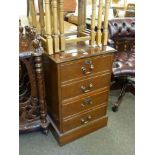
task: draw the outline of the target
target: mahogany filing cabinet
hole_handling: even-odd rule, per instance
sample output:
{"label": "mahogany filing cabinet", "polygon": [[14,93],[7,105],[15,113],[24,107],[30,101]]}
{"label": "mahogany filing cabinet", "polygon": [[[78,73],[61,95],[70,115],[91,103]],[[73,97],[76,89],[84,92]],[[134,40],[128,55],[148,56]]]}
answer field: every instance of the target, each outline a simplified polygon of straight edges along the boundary
{"label": "mahogany filing cabinet", "polygon": [[62,145],[96,130],[107,125],[108,118],[107,116],[107,112],[108,96],[111,77],[112,64],[113,60],[114,49],[107,46],[100,48],[99,47],[93,48],[74,48],[78,50],[57,53],[50,56],[44,54],[44,62],[46,90],[46,96],[47,106],[49,116],[49,120],[51,123],[51,128],[56,138],[60,145]]}

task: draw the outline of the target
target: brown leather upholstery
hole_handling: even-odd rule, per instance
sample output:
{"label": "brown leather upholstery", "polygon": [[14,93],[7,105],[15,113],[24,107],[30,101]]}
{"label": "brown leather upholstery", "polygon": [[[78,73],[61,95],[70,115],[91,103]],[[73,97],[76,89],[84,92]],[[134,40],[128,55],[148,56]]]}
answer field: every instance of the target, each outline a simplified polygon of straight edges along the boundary
{"label": "brown leather upholstery", "polygon": [[117,53],[116,53],[114,58],[113,67],[112,72],[113,70],[113,76],[112,76],[115,81],[114,85],[118,85],[118,83],[121,83],[121,90],[117,100],[113,105],[112,109],[114,112],[117,111],[120,104],[125,93],[128,89],[129,86],[133,88],[129,90],[134,90],[134,82],[131,82],[130,78],[128,77],[134,77],[135,75],[135,30],[135,19],[133,18],[116,18],[109,21],[109,45],[117,49]]}
{"label": "brown leather upholstery", "polygon": [[121,38],[126,39],[127,37],[127,40],[129,36],[130,37],[134,38],[135,36],[135,19],[133,18],[116,18],[109,21],[109,28],[110,38],[113,39],[123,39]]}
{"label": "brown leather upholstery", "polygon": [[115,55],[115,59],[113,65],[113,75],[116,76],[134,76],[135,74],[135,53],[133,52],[120,52]]}
{"label": "brown leather upholstery", "polygon": [[[110,38],[113,42],[113,45],[118,51],[115,55],[113,66],[113,75],[116,76],[134,76],[135,72],[135,52],[134,48],[135,36],[135,19],[133,18],[119,18],[117,19],[113,19],[109,21],[109,32]],[[122,45],[123,49],[119,50],[121,48],[117,47]],[[127,47],[127,43],[129,44],[128,49]]]}

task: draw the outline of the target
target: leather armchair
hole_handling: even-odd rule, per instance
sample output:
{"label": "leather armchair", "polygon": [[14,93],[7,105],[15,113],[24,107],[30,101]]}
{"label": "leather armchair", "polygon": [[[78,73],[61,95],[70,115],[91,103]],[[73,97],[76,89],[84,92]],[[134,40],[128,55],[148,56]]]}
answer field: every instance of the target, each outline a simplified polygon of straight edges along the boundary
{"label": "leather armchair", "polygon": [[112,89],[116,88],[116,86],[121,85],[121,91],[119,96],[117,100],[113,105],[112,109],[113,111],[117,111],[120,104],[124,95],[127,90],[132,90],[133,95],[134,93],[134,79],[133,81],[135,74],[135,19],[133,18],[116,18],[109,21],[109,42],[108,40],[109,45],[117,49],[117,51],[114,57],[113,67],[112,71],[113,71],[112,79],[114,82],[115,83],[111,86],[111,90]]}

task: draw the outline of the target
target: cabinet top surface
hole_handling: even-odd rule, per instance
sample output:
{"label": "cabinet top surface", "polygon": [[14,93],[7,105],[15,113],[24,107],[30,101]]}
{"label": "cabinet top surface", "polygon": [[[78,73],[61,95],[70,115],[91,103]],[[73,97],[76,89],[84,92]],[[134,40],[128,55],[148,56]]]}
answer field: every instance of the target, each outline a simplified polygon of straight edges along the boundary
{"label": "cabinet top surface", "polygon": [[108,54],[113,53],[116,51],[115,49],[108,46],[99,47],[95,46],[97,47],[91,47],[87,44],[83,42],[79,43],[67,45],[66,49],[67,49],[66,51],[53,54],[48,57],[53,60],[56,63],[61,63],[74,60],[84,58],[100,55]]}

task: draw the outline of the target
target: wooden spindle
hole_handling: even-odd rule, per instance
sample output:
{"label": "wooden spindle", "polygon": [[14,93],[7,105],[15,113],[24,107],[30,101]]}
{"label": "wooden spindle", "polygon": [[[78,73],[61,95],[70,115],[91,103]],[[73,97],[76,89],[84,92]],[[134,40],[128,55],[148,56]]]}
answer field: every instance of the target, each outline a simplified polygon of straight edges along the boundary
{"label": "wooden spindle", "polygon": [[99,0],[99,4],[98,15],[98,21],[97,28],[98,26],[97,35],[96,41],[98,46],[102,45],[101,44],[101,37],[102,35],[101,30],[102,22],[102,18],[103,4],[103,0]]}
{"label": "wooden spindle", "polygon": [[36,12],[35,7],[34,0],[29,0],[30,9],[30,13],[32,20],[32,25],[35,29],[37,25],[36,16]]}
{"label": "wooden spindle", "polygon": [[57,0],[52,0],[53,10],[53,33],[54,47],[54,52],[59,52],[59,43],[58,28],[58,15],[57,4]]}
{"label": "wooden spindle", "polygon": [[107,45],[108,37],[108,17],[110,4],[110,0],[105,0],[105,8],[104,21],[103,34],[103,45],[106,46]]}
{"label": "wooden spindle", "polygon": [[30,9],[30,7],[29,0],[27,0],[27,17],[29,17]]}
{"label": "wooden spindle", "polygon": [[126,10],[127,6],[127,0],[124,0],[124,10]]}
{"label": "wooden spindle", "polygon": [[53,19],[53,4],[52,0],[51,1],[50,13],[51,17],[51,23],[52,27],[51,25],[52,37],[53,35],[53,22],[54,24]]}
{"label": "wooden spindle", "polygon": [[81,30],[82,32],[85,28],[86,24],[86,11],[85,13],[86,9],[86,0],[82,0],[81,3],[82,3],[81,6],[82,6],[81,11],[81,17],[82,15],[81,22],[82,22],[81,25]]}
{"label": "wooden spindle", "polygon": [[81,28],[82,24],[82,19],[81,21],[82,17],[82,0],[78,0],[78,35],[79,37],[82,30],[82,26]]}
{"label": "wooden spindle", "polygon": [[59,0],[59,6],[60,16],[59,20],[60,28],[60,50],[63,51],[65,50],[65,44],[64,31],[64,9],[63,8],[64,4],[64,0]]}
{"label": "wooden spindle", "polygon": [[43,0],[38,0],[38,4],[40,16],[39,20],[40,22],[41,30],[41,34],[44,35],[45,34],[45,30],[44,27],[45,29],[44,15],[43,2]]}
{"label": "wooden spindle", "polygon": [[46,118],[47,114],[47,109],[45,97],[44,75],[43,66],[42,54],[43,52],[41,48],[40,46],[39,48],[39,41],[37,40],[33,40],[33,47],[35,48],[35,52],[33,53],[34,59],[34,63],[36,76],[37,90],[39,105],[40,109],[40,113],[41,125],[44,130],[43,130],[45,133],[46,135],[48,132],[48,123]]}
{"label": "wooden spindle", "polygon": [[46,31],[47,45],[47,50],[49,54],[53,54],[53,40],[51,36],[52,35],[52,31],[51,18],[50,14],[51,10],[50,11],[51,0],[44,0],[45,2],[45,15],[46,27]]}
{"label": "wooden spindle", "polygon": [[84,0],[84,27],[85,25],[84,29],[86,26],[86,13],[87,9],[86,11],[87,0]]}
{"label": "wooden spindle", "polygon": [[95,20],[96,16],[96,0],[92,0],[92,12],[91,25],[91,36],[90,45],[93,46],[95,45],[95,28],[96,18]]}

